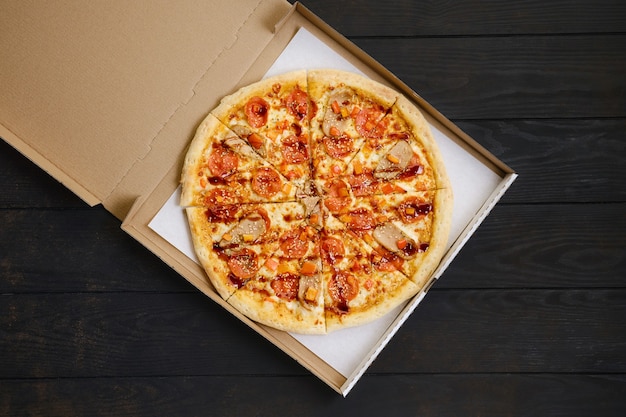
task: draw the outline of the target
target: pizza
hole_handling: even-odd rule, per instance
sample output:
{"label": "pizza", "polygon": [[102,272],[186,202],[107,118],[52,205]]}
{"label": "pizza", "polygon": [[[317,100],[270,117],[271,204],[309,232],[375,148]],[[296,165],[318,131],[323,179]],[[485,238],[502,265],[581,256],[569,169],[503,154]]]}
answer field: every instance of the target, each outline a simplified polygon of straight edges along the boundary
{"label": "pizza", "polygon": [[421,112],[409,99],[388,87],[363,76],[339,70],[322,69],[295,71],[258,81],[224,97],[199,125],[186,153],[181,176],[181,206],[185,209],[197,257],[215,291],[239,312],[258,323],[294,333],[324,334],[343,328],[365,324],[385,315],[423,290],[446,250],[451,220],[453,199],[451,186],[438,147]]}

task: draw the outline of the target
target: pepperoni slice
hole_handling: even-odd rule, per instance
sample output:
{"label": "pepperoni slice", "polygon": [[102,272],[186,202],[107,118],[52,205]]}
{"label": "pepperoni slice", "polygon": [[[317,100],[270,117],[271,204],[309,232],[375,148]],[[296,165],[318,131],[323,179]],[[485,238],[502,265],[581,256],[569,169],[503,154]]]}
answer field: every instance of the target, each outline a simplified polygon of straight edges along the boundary
{"label": "pepperoni slice", "polygon": [[308,111],[308,104],[309,102],[307,93],[301,90],[299,86],[296,86],[292,91],[286,98],[285,103],[289,112],[300,120],[301,120],[307,115]]}
{"label": "pepperoni slice", "polygon": [[249,125],[254,128],[259,128],[263,126],[267,123],[269,110],[270,106],[264,99],[258,96],[254,96],[247,102],[244,109]]}
{"label": "pepperoni slice", "polygon": [[361,109],[358,113],[355,118],[356,129],[362,137],[370,138],[377,137],[376,135],[381,134],[376,128],[379,120],[383,114],[383,109],[379,107],[371,107],[367,108]]}
{"label": "pepperoni slice", "polygon": [[370,211],[366,209],[358,209],[350,212],[347,216],[347,224],[348,228],[352,230],[358,234],[361,234],[369,230],[373,229],[376,225],[376,220]]}
{"label": "pepperoni slice", "polygon": [[246,284],[247,280],[246,279],[242,279],[236,276],[231,272],[230,274],[229,272],[228,278],[233,285],[238,289],[242,288]]}
{"label": "pepperoni slice", "polygon": [[208,166],[214,176],[222,178],[232,174],[237,169],[239,160],[236,154],[229,149],[223,146],[215,146],[213,149],[208,158]]}
{"label": "pepperoni slice", "polygon": [[327,237],[322,240],[321,245],[322,255],[325,262],[330,265],[334,264],[336,260],[344,256],[345,252],[345,249],[342,241],[334,237]]}
{"label": "pepperoni slice", "polygon": [[328,284],[328,292],[333,301],[335,302],[338,309],[343,312],[348,312],[348,302],[356,297],[359,291],[359,284],[357,279],[351,274],[345,271],[335,271]]}
{"label": "pepperoni slice", "polygon": [[318,110],[317,104],[313,101],[312,100],[309,104],[308,111],[308,119],[309,121],[313,119],[315,116]]}
{"label": "pepperoni slice", "polygon": [[215,222],[230,223],[235,221],[235,215],[238,210],[238,206],[234,205],[225,205],[221,206],[215,206],[211,208],[207,208],[205,213],[207,218],[210,222]]}
{"label": "pepperoni slice", "polygon": [[204,200],[205,205],[209,207],[217,206],[222,205],[229,205],[236,204],[238,201],[235,193],[227,189],[223,188],[215,188],[206,193]]}
{"label": "pepperoni slice", "polygon": [[282,140],[282,153],[284,158],[288,163],[295,164],[305,162],[308,158],[308,147],[306,137],[302,136],[290,135]]}
{"label": "pepperoni slice", "polygon": [[259,208],[254,212],[258,215],[264,220],[265,224],[265,229],[266,231],[270,230],[271,225],[271,221],[268,214],[266,210],[262,208]]}
{"label": "pepperoni slice", "polygon": [[379,248],[376,253],[372,254],[372,263],[375,268],[380,271],[386,272],[390,272],[402,269],[403,259],[391,252],[385,249]]}
{"label": "pepperoni slice", "polygon": [[239,208],[235,194],[227,189],[221,188],[216,188],[207,193],[204,199],[204,204],[206,208],[206,215],[209,221],[218,221],[226,223],[229,223],[235,220],[235,214],[238,212]]}
{"label": "pepperoni slice", "polygon": [[349,198],[329,197],[324,200],[324,204],[332,214],[338,214],[344,212],[348,206],[350,202]]}
{"label": "pepperoni slice", "polygon": [[342,180],[338,179],[333,179],[328,187],[328,195],[331,197],[349,197],[348,187],[346,183]]}
{"label": "pepperoni slice", "polygon": [[301,236],[303,231],[300,229],[295,229],[285,233],[280,239],[280,248],[283,252],[287,258],[293,259],[302,258],[306,253],[308,249],[308,238],[302,239]]}
{"label": "pepperoni slice", "polygon": [[282,189],[282,181],[279,174],[271,168],[265,167],[254,169],[251,186],[254,192],[266,198],[272,197]]}
{"label": "pepperoni slice", "polygon": [[348,179],[354,195],[358,197],[371,195],[375,194],[378,188],[378,181],[374,177],[372,173],[361,173],[363,174],[353,175],[348,178]]}
{"label": "pepperoni slice", "polygon": [[243,279],[248,279],[254,277],[259,268],[258,263],[258,257],[255,252],[248,248],[244,248],[239,251],[230,255],[227,263],[232,273],[237,277]]}
{"label": "pepperoni slice", "polygon": [[290,273],[281,273],[269,284],[279,298],[287,300],[295,300],[298,294],[299,288],[299,283],[300,279],[297,275]]}
{"label": "pepperoni slice", "polygon": [[336,159],[341,159],[349,155],[354,151],[354,140],[350,137],[346,135],[340,135],[338,136],[324,136],[322,140],[327,154]]}
{"label": "pepperoni slice", "polygon": [[324,201],[325,205],[331,213],[336,214],[343,212],[350,203],[348,188],[346,183],[341,180],[337,179],[332,181],[328,187],[328,197]]}

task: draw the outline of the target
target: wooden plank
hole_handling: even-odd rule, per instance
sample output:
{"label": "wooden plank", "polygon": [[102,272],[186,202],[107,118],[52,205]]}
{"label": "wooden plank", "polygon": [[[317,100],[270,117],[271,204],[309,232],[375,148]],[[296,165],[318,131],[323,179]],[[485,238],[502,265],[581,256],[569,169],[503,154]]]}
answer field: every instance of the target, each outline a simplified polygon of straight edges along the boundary
{"label": "wooden plank", "polygon": [[421,36],[496,35],[561,33],[566,34],[623,32],[626,19],[626,5],[622,2],[611,0],[586,0],[582,1],[554,0],[548,2],[535,0],[520,2],[504,2],[496,0],[467,1],[457,0],[443,2],[435,0],[420,1],[398,0],[391,3],[378,1],[358,0],[347,2],[339,2],[335,0],[305,0],[301,2],[346,36],[355,37]]}
{"label": "wooden plank", "polygon": [[[1,364],[0,378],[117,377],[183,375],[308,375],[307,371],[201,294],[96,293],[92,294],[72,294],[4,295],[0,307],[0,358],[11,358]],[[626,372],[626,321],[626,290],[437,290],[433,289],[370,368],[372,373],[474,373],[497,372],[620,373]]]}
{"label": "wooden plank", "polygon": [[0,210],[0,254],[7,254],[0,263],[0,291],[5,293],[24,292],[88,292],[111,291],[182,291],[193,292],[198,291],[155,256],[121,230],[119,221],[101,207],[70,210]]}
{"label": "wooden plank", "polygon": [[[624,287],[623,277],[626,273],[626,245],[624,238],[626,208],[624,203],[612,204],[522,205],[499,204],[461,251],[437,284],[435,288],[551,288]],[[11,253],[0,264],[0,292],[11,293],[132,291],[151,292],[197,292],[191,285],[119,228],[119,221],[100,207],[84,210],[0,210],[0,253]],[[502,248],[502,241],[511,243],[507,248]]]}
{"label": "wooden plank", "polygon": [[367,375],[346,399],[341,398],[312,377],[288,377],[174,376],[155,378],[114,378],[0,381],[0,411],[5,415],[92,416],[146,417],[161,416],[244,416],[248,415],[279,416],[295,415],[304,417],[327,416],[434,416],[441,417],[476,416],[550,416],[585,417],[595,415],[606,417],[622,417],[626,411],[626,380],[624,376],[604,375],[564,375],[542,374],[500,375],[481,374],[477,375]]}
{"label": "wooden plank", "polygon": [[487,372],[510,373],[544,372],[569,373],[624,373],[626,369],[626,324],[623,320],[626,315],[626,291],[610,289],[568,290],[521,290],[431,290],[371,367],[369,372],[444,373],[482,373]]}
{"label": "wooden plank", "polygon": [[487,121],[479,120],[458,122],[459,127],[475,139],[519,174],[512,188],[507,191],[500,203],[556,203],[579,202],[626,202],[626,177],[623,173],[623,165],[626,160],[626,147],[624,141],[624,133],[626,129],[626,119],[544,119]]}
{"label": "wooden plank", "polygon": [[201,293],[186,294],[124,293],[3,295],[0,307],[0,379],[121,376],[210,375],[235,374],[309,374],[305,369]]}
{"label": "wooden plank", "polygon": [[614,204],[522,205],[518,206],[498,205],[464,247],[434,287],[437,288],[624,288],[626,284],[623,278],[626,274],[626,241],[624,233],[626,229],[626,203]]}
{"label": "wooden plank", "polygon": [[45,207],[54,207],[83,208],[88,206],[64,186],[41,169],[0,138],[0,190],[0,208]]}
{"label": "wooden plank", "polygon": [[355,43],[384,65],[442,113],[450,119],[497,119],[626,117],[626,60],[626,34],[587,36],[542,36],[443,38],[372,38],[356,39]]}

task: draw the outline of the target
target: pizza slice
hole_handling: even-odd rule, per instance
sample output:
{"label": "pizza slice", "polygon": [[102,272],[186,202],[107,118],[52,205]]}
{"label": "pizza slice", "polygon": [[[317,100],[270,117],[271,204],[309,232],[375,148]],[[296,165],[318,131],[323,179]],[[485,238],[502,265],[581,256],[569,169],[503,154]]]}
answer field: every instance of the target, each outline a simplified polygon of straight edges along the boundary
{"label": "pizza slice", "polygon": [[[285,203],[239,204],[226,205],[218,209],[207,207],[187,207],[187,216],[191,227],[194,246],[200,262],[220,296],[252,319],[279,329],[304,333],[325,333],[323,314],[323,296],[321,278],[321,263],[319,256],[318,230],[313,227],[314,208],[300,202]],[[217,220],[215,212],[220,213],[227,212],[228,216]]]}
{"label": "pizza slice", "polygon": [[377,253],[362,241],[359,237],[346,228],[340,221],[329,215],[326,219],[326,225],[320,244],[323,269],[322,277],[324,288],[324,297],[326,328],[330,332],[341,328],[360,325],[375,320],[401,304],[417,293],[420,288],[400,271],[393,269],[381,269],[373,261]]}
{"label": "pizza slice", "polygon": [[271,165],[254,152],[251,146],[240,138],[213,116],[209,115],[199,127],[185,159],[181,179],[182,186],[181,205],[185,207],[212,204],[211,199],[220,194],[228,194],[228,200],[236,203],[296,201],[296,188]]}
{"label": "pizza slice", "polygon": [[201,265],[206,269],[211,281],[223,298],[228,298],[237,287],[255,277],[262,265],[281,248],[283,237],[306,221],[306,208],[301,202],[249,204],[230,204],[226,202],[202,207],[187,207],[186,211],[195,250]]}
{"label": "pizza slice", "polygon": [[308,96],[306,71],[297,71],[285,75],[263,80],[242,88],[235,93],[222,99],[219,106],[212,111],[213,115],[226,125],[251,147],[256,153],[270,163],[285,177],[296,184],[301,185],[310,177],[309,162],[310,158],[309,143],[309,122],[310,104]]}
{"label": "pizza slice", "polygon": [[378,194],[389,194],[450,188],[443,162],[428,125],[421,113],[403,96],[399,96],[392,108],[379,123],[376,129],[377,135],[366,140],[347,168],[345,178],[355,196],[364,196]]}
{"label": "pizza slice", "polygon": [[321,263],[317,241],[317,231],[312,232],[307,226],[303,226],[300,234],[288,232],[281,239],[280,248],[267,259],[253,278],[248,280],[227,299],[229,303],[255,321],[281,330],[307,334],[322,334],[326,332]]}
{"label": "pizza slice", "polygon": [[308,93],[316,113],[311,120],[311,138],[312,160],[315,179],[325,180],[343,174],[349,163],[367,139],[379,135],[375,128],[396,100],[397,93],[383,85],[349,72],[330,70],[313,70],[308,72]]}
{"label": "pizza slice", "polygon": [[336,216],[350,232],[362,239],[373,250],[372,261],[375,268],[381,270],[398,270],[415,282],[420,287],[424,286],[445,252],[450,224],[452,205],[452,196],[449,189],[420,192],[408,192],[403,194],[379,195],[353,199],[348,207]]}

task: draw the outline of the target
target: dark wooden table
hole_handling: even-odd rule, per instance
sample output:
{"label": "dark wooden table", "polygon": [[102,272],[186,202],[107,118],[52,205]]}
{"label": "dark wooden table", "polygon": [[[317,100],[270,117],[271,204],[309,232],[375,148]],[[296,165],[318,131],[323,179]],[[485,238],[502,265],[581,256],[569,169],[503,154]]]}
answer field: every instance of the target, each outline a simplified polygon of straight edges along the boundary
{"label": "dark wooden table", "polygon": [[338,394],[199,292],[119,228],[121,223],[101,207],[90,208],[1,140],[0,145],[0,415],[117,416],[267,415],[330,416],[626,416],[626,49],[626,2],[614,0],[502,1],[309,1],[307,6],[391,70],[438,109],[521,175],[425,299],[345,400]]}

